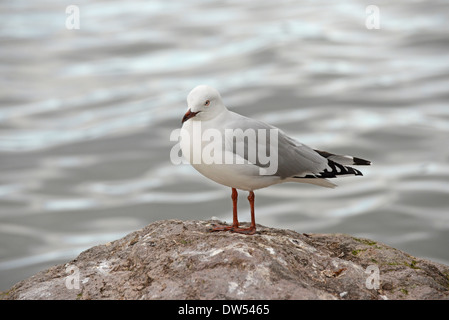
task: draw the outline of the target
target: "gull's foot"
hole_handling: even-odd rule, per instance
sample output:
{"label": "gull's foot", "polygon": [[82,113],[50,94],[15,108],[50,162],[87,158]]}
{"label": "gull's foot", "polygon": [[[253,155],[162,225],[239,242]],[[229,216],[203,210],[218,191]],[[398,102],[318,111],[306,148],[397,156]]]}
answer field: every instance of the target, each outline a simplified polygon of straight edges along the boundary
{"label": "gull's foot", "polygon": [[208,230],[210,232],[229,231],[234,233],[238,233],[248,235],[252,235],[256,233],[256,227],[241,228],[238,224],[237,226],[233,225],[229,226],[225,225],[214,225],[214,227]]}
{"label": "gull's foot", "polygon": [[256,233],[256,227],[243,228],[237,227],[235,228],[233,228],[229,231],[236,233],[238,233],[248,235],[252,235]]}
{"label": "gull's foot", "polygon": [[235,227],[236,226],[216,225],[212,228],[208,230],[210,231],[208,232],[212,232],[227,231],[232,231]]}

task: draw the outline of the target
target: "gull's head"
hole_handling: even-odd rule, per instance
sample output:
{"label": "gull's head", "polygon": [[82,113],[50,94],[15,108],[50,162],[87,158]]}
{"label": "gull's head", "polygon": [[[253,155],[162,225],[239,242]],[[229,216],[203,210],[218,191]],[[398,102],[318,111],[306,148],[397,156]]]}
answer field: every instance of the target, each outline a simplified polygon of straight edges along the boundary
{"label": "gull's head", "polygon": [[190,119],[195,120],[207,120],[213,118],[226,109],[223,103],[219,92],[215,89],[209,86],[205,85],[199,85],[192,90],[187,97],[188,110],[182,119],[182,123]]}

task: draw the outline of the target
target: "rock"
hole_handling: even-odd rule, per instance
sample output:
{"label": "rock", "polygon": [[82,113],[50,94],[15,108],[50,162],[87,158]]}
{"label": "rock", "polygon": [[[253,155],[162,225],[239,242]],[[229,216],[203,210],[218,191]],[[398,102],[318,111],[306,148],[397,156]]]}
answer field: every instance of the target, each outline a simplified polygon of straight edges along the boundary
{"label": "rock", "polygon": [[1,294],[2,299],[268,299],[449,299],[449,267],[413,256],[378,242],[342,234],[301,234],[291,231],[258,226],[257,235],[249,236],[225,232],[211,233],[207,231],[216,221],[190,221],[166,220],[153,223],[118,240],[91,248],[83,252],[75,259],[65,264],[54,266],[14,285],[10,290]]}

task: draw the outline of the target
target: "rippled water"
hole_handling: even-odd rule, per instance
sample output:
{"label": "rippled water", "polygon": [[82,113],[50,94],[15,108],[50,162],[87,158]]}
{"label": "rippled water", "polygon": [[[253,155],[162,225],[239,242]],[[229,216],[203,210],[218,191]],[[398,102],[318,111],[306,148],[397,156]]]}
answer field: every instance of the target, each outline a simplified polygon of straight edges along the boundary
{"label": "rippled water", "polygon": [[[261,224],[304,232],[339,232],[372,238],[416,255],[449,264],[449,218],[449,35],[448,31],[449,5],[447,1],[377,1],[380,12],[380,29],[368,30],[365,26],[367,1],[197,1],[77,1],[80,11],[80,30],[66,30],[68,1],[34,1],[16,0],[0,3],[0,290],[44,268],[70,259],[86,248],[115,239],[158,219],[207,219],[213,216],[231,221],[230,190],[207,180],[187,165],[174,166],[168,155],[174,143],[169,140],[170,132],[178,126],[186,109],[185,96],[195,86],[204,82],[220,90],[226,104],[235,111],[276,125],[300,141],[320,149],[362,157],[373,161],[373,167],[361,168],[366,176],[338,179],[339,188],[331,190],[290,183],[256,191],[256,220]],[[246,194],[242,193],[239,205],[241,220],[249,220]]]}

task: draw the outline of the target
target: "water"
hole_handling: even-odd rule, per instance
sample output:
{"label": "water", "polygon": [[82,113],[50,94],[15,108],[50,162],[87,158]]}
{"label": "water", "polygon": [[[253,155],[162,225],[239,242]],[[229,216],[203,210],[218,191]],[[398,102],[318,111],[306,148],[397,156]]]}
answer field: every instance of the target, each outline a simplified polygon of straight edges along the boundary
{"label": "water", "polygon": [[[421,257],[449,264],[449,147],[449,78],[448,39],[449,5],[447,1],[377,1],[380,12],[380,30],[368,30],[365,26],[367,1],[261,1],[244,3],[237,1],[77,1],[80,11],[80,30],[66,30],[66,8],[71,1],[34,1],[17,0],[0,3],[0,290],[6,290],[14,283],[52,265],[67,261],[91,246],[113,240],[159,219],[208,219],[213,216],[231,221],[230,190],[207,180],[187,165],[173,166],[168,155],[174,143],[169,140],[170,132],[179,126],[186,108],[185,97],[194,86],[204,83],[217,87],[231,110],[274,124],[300,141],[322,150],[359,156],[373,161],[373,166],[361,168],[366,176],[338,179],[339,188],[330,190],[308,185],[286,184],[256,191],[256,221],[264,225],[306,232],[344,233],[371,238]],[[249,221],[246,194],[241,193],[239,208],[241,220]]]}

